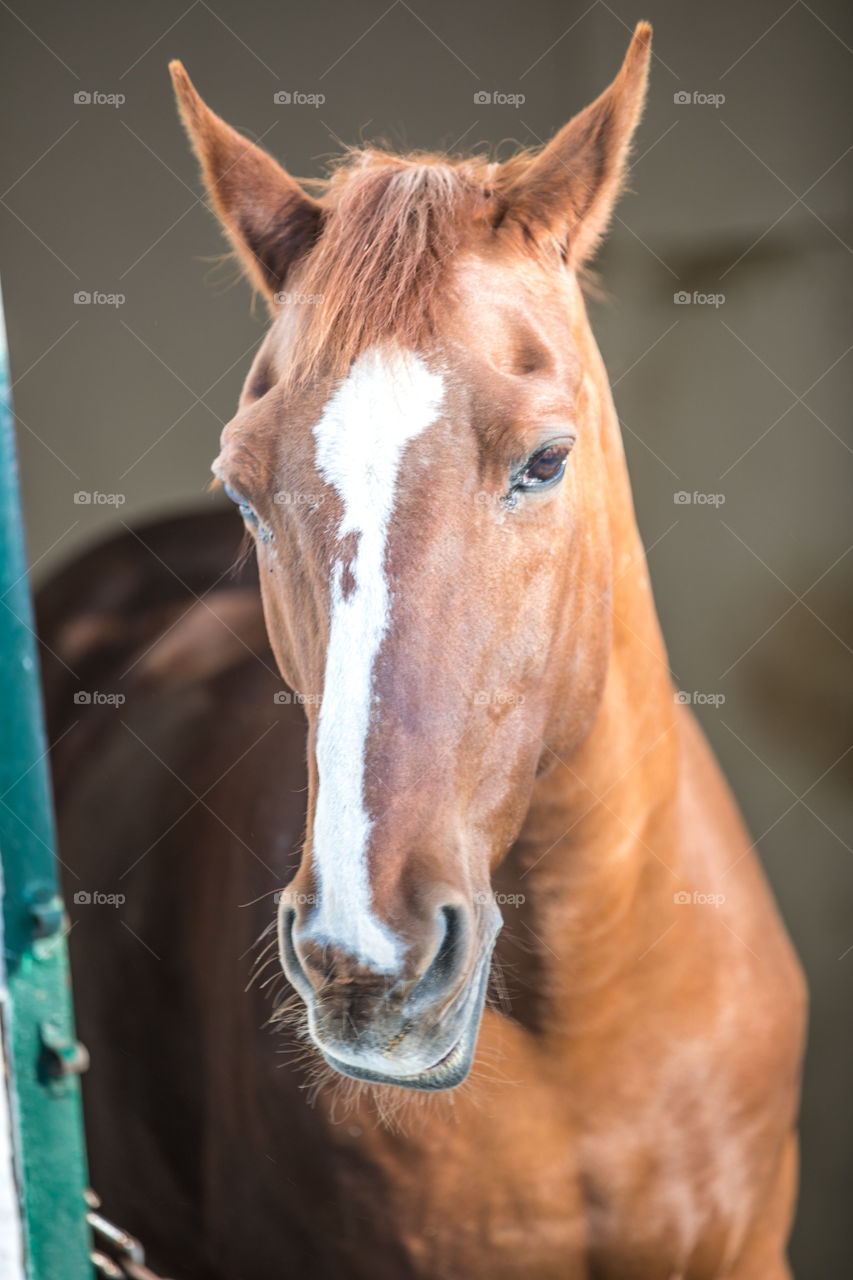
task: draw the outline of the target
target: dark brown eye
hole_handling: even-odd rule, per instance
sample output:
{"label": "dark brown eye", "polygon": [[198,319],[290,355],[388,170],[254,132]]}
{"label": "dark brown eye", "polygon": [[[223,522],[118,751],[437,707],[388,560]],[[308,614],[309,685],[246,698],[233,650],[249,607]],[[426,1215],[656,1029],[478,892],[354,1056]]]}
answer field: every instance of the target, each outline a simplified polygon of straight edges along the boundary
{"label": "dark brown eye", "polygon": [[516,483],[516,487],[524,489],[534,489],[546,487],[557,483],[564,473],[568,451],[568,447],[555,445],[543,448],[530,458]]}

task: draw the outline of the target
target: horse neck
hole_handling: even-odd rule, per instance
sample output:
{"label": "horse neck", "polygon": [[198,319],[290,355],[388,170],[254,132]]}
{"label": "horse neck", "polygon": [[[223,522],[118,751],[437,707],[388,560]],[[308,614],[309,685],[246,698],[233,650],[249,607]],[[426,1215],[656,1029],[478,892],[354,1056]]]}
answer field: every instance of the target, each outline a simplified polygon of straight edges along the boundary
{"label": "horse neck", "polygon": [[651,591],[645,555],[637,528],[618,422],[602,360],[590,335],[587,357],[600,408],[601,440],[606,460],[613,571],[612,598],[612,636],[606,682],[595,721],[583,741],[569,755],[551,758],[551,766],[537,781],[524,826],[500,876],[501,882],[524,895],[519,942],[535,949],[515,968],[538,968],[539,990],[555,987],[542,981],[541,969],[564,969],[563,990],[595,988],[636,963],[638,957],[664,931],[680,873],[677,823],[679,748],[673,687]]}

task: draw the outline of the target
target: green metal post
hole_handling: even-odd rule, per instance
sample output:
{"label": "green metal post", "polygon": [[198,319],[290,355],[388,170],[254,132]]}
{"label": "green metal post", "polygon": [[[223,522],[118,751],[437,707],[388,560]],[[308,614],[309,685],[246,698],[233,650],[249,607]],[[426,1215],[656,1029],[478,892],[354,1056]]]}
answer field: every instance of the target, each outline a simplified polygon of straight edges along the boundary
{"label": "green metal post", "polygon": [[58,892],[55,863],[55,837],[38,675],[37,654],[21,519],[5,337],[0,304],[0,346],[2,353],[0,400],[0,858],[2,866],[6,996],[3,1002],[3,1039],[17,1194],[19,1198],[25,1276],[30,1280],[92,1280],[83,1194],[87,1183],[79,1084],[73,1065],[74,1032],[63,907]]}

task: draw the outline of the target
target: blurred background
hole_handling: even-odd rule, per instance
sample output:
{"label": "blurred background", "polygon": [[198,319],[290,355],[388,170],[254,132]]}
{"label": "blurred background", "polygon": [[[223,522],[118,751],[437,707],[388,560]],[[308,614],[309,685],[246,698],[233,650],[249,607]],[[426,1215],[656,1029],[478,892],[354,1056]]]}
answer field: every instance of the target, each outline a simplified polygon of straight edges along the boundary
{"label": "blurred background", "polygon": [[172,104],[166,62],[180,56],[209,105],[302,176],[316,176],[343,145],[384,136],[401,148],[470,149],[480,144],[538,145],[601,90],[616,72],[638,18],[655,25],[651,95],[635,150],[631,181],[598,264],[609,298],[591,307],[623,427],[639,520],[676,681],[692,701],[740,800],[810,981],[812,1020],[802,1120],[804,1172],[792,1258],[799,1278],[847,1274],[853,1118],[849,1084],[853,1043],[853,855],[847,782],[851,760],[851,466],[853,71],[853,9],[839,1],[698,4],[675,1],[449,0],[316,0],[310,5],[220,0],[134,5],[11,0],[1,8],[6,156],[2,203],[2,267],[31,563],[36,583],[121,523],[211,503],[208,467],[264,328],[265,313],[227,261]]}

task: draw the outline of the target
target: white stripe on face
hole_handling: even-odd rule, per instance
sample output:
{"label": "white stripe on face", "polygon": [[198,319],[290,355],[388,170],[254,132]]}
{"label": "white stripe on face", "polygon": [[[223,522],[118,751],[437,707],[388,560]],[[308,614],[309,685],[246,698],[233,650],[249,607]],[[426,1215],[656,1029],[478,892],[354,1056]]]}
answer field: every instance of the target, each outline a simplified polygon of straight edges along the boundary
{"label": "white stripe on face", "polygon": [[377,972],[395,972],[401,959],[400,939],[373,913],[366,855],[371,824],[364,802],[364,763],[371,711],[374,663],[389,621],[390,595],[385,573],[386,541],[399,469],[408,443],[435,421],[444,390],[443,377],[430,371],[418,356],[403,353],[385,354],[374,348],[361,355],[327,404],[315,429],[317,467],[324,480],[334,487],[344,507],[337,538],[359,534],[351,572],[354,585],[345,599],[342,587],[344,563],[338,559],[332,570],[330,630],[322,705],[318,724],[316,753],[319,781],[313,832],[313,862],[320,902],[308,929],[311,938],[337,945]]}

